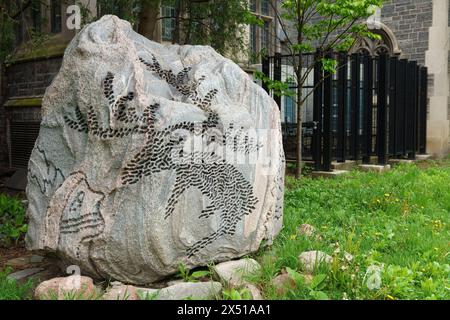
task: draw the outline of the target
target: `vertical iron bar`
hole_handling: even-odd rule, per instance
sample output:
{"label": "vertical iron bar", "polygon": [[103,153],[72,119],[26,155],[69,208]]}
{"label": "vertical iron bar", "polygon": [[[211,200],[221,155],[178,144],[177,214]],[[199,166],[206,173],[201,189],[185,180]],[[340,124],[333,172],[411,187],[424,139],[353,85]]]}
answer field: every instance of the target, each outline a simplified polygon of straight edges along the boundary
{"label": "vertical iron bar", "polygon": [[418,62],[414,62],[414,76],[415,90],[414,97],[415,101],[414,106],[414,124],[413,122],[414,128],[414,135],[413,156],[412,154],[413,159],[416,159],[416,155],[419,151],[419,116],[420,94],[420,83],[419,79],[420,75],[420,66],[416,63]]}
{"label": "vertical iron bar", "polygon": [[420,72],[421,72],[420,80],[421,84],[420,97],[419,125],[419,153],[424,154],[426,153],[426,142],[427,120],[427,114],[428,92],[428,72],[426,67],[422,67]]}
{"label": "vertical iron bar", "polygon": [[405,122],[404,120],[405,126],[404,130],[405,132],[405,155],[409,157],[411,150],[412,145],[411,140],[412,135],[411,128],[411,106],[413,102],[412,100],[413,90],[412,76],[411,67],[411,62],[406,61],[406,75],[407,83],[406,81],[405,103],[405,107],[404,114]]}
{"label": "vertical iron bar", "polygon": [[[271,79],[270,72],[270,58],[267,56],[263,56],[262,63],[262,73],[267,77],[270,79]],[[268,83],[267,85],[267,83],[263,81],[262,84],[263,89],[268,93],[269,93]]]}
{"label": "vertical iron bar", "polygon": [[395,157],[397,153],[396,146],[396,138],[397,140],[396,131],[396,102],[397,80],[397,73],[396,71],[398,63],[398,57],[391,57],[389,60],[389,78],[390,76],[389,83],[389,106],[388,104],[389,112],[388,118],[389,128],[389,134],[388,147],[389,145],[388,151],[390,155]]}
{"label": "vertical iron bar", "polygon": [[416,98],[415,100],[416,92],[416,83],[415,79],[416,67],[416,62],[408,62],[407,65],[408,82],[407,83],[407,95],[405,115],[406,121],[406,136],[405,134],[406,142],[406,148],[408,159],[415,159],[415,124]]}
{"label": "vertical iron bar", "polygon": [[352,121],[351,119],[352,137],[351,150],[352,152],[353,160],[358,160],[360,153],[360,141],[359,137],[360,121],[360,63],[359,54],[352,54],[351,72],[352,94],[351,102],[352,110]]}
{"label": "vertical iron bar", "polygon": [[406,155],[406,116],[407,94],[407,84],[408,80],[407,71],[407,61],[403,59],[399,61],[399,65],[397,77],[398,81],[397,96],[397,112],[396,116],[397,124],[397,140],[398,144],[396,149],[397,151],[397,156]]}
{"label": "vertical iron bar", "polygon": [[388,77],[387,76],[388,71],[387,67],[388,63],[387,55],[384,54],[379,56],[378,73],[378,93],[377,97],[378,101],[377,112],[377,148],[378,164],[383,165],[387,164],[387,152],[386,148],[387,142],[387,135],[386,131],[387,123],[387,81]]}
{"label": "vertical iron bar", "polygon": [[364,164],[370,163],[370,159],[372,152],[372,131],[373,121],[372,117],[373,103],[373,60],[371,56],[367,55],[363,57],[364,69],[364,129],[365,137],[363,147],[363,152],[364,156],[362,160]]}
{"label": "vertical iron bar", "polygon": [[337,86],[338,96],[338,106],[337,129],[337,158],[338,162],[345,162],[346,158],[346,137],[347,133],[346,122],[346,112],[347,90],[347,67],[348,58],[346,53],[340,53],[339,55],[338,88]]}
{"label": "vertical iron bar", "polygon": [[315,56],[314,77],[314,87],[316,88],[313,95],[314,96],[313,103],[313,119],[314,123],[312,144],[313,150],[313,154],[314,166],[316,171],[322,171],[322,101],[323,97],[322,95],[323,91],[322,74],[322,67],[320,61],[322,55],[320,52],[316,52]]}
{"label": "vertical iron bar", "polygon": [[[333,75],[329,72],[324,72],[324,93],[323,124],[323,171],[331,171],[332,151],[332,132],[331,128],[332,114],[332,79]],[[331,58],[331,54],[327,54],[327,58]]]}
{"label": "vertical iron bar", "polygon": [[[282,77],[281,74],[281,53],[275,53],[274,60],[274,81],[281,81]],[[281,107],[281,96],[277,95],[273,95],[275,96],[273,97],[280,109]],[[300,90],[302,88],[297,88],[297,90]]]}

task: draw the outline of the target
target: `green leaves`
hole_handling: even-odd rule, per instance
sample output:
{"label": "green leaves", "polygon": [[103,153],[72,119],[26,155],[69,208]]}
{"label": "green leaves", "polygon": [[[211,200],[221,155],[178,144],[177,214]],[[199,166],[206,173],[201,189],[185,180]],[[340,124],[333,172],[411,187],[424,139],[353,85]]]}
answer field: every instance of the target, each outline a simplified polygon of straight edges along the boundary
{"label": "green leaves", "polygon": [[288,267],[286,267],[286,271],[288,274],[294,281],[297,285],[302,285],[305,283],[304,276],[300,274],[300,273],[295,270],[292,269]]}
{"label": "green leaves", "polygon": [[256,25],[260,27],[263,27],[264,25],[264,20],[260,18],[259,18],[250,11],[249,10],[245,10],[242,14],[242,18],[243,22],[249,25]]}
{"label": "green leaves", "polygon": [[305,53],[309,53],[314,51],[314,47],[309,43],[298,43],[300,44],[296,44],[292,45],[292,51],[295,53],[300,54]]}
{"label": "green leaves", "polygon": [[268,77],[263,73],[259,71],[255,71],[254,74],[255,79],[261,80],[264,83],[268,86],[269,90],[273,90],[274,95],[279,96],[294,96],[295,94],[293,90],[291,90],[290,86],[292,82],[286,82],[275,80],[273,80]]}
{"label": "green leaves", "polygon": [[232,288],[224,290],[222,292],[224,300],[252,300],[252,296],[249,290],[245,289],[241,289],[239,290]]}
{"label": "green leaves", "polygon": [[323,58],[319,61],[321,61],[322,68],[323,70],[332,74],[336,73],[337,63],[338,62],[334,59],[327,58]]}
{"label": "green leaves", "polygon": [[201,279],[210,276],[210,271],[206,270],[201,270],[195,271],[191,273],[189,269],[187,269],[184,263],[179,263],[178,267],[179,271],[179,277],[183,279],[184,281],[189,282],[197,282]]}
{"label": "green leaves", "polygon": [[19,199],[12,198],[4,194],[0,194],[0,245],[6,246],[10,246],[13,242],[17,243],[20,239],[27,231],[27,225],[25,222],[25,209]]}
{"label": "green leaves", "polygon": [[[450,184],[450,158],[443,160],[428,162],[415,165],[398,165],[388,172],[382,174],[366,173],[355,170],[342,177],[330,180],[314,179],[307,177],[297,180],[291,176],[287,176],[284,206],[284,224],[283,229],[271,248],[260,253],[261,272],[255,280],[257,285],[264,289],[264,296],[268,299],[365,299],[450,299],[450,263],[448,251],[450,228],[450,194],[447,189]],[[318,268],[313,278],[300,274],[297,256],[307,250],[319,250],[332,254],[333,260],[329,267]],[[295,280],[296,288],[281,294],[266,285],[283,269]],[[305,222],[315,227],[322,239],[301,237],[297,230]],[[373,273],[379,266],[381,279],[379,287]],[[345,254],[350,253],[354,259],[348,260]]]}
{"label": "green leaves", "polygon": [[325,292],[321,291],[312,291],[311,290],[310,295],[314,300],[329,300],[329,298],[327,294]]}
{"label": "green leaves", "polygon": [[197,280],[202,278],[207,277],[210,275],[210,272],[205,270],[200,270],[202,271],[196,271],[191,274],[191,276],[192,278]]}
{"label": "green leaves", "polygon": [[18,283],[17,281],[6,278],[12,272],[12,268],[6,268],[4,271],[0,270],[0,300],[19,300],[32,299],[32,293],[33,281],[30,279],[24,283]]}
{"label": "green leaves", "polygon": [[312,279],[308,285],[305,280],[305,276],[294,270],[286,266],[286,271],[291,278],[293,279],[296,284],[296,289],[291,290],[302,290],[302,288],[306,288],[310,297],[315,300],[328,300],[329,298],[327,294],[321,290],[325,288],[325,281],[328,275],[322,274],[315,275]]}
{"label": "green leaves", "polygon": [[247,1],[241,0],[228,0],[226,1],[200,1],[196,2],[186,1],[186,8],[183,14],[183,18],[179,22],[179,29],[184,31],[180,33],[180,44],[209,45],[222,54],[226,54],[231,58],[235,58],[244,51],[246,50],[246,29],[248,25],[264,26],[264,22],[260,19],[252,14],[248,9]]}
{"label": "green leaves", "polygon": [[319,0],[317,6],[317,11],[320,15],[324,17],[332,15],[340,16],[341,17],[354,19],[355,18],[364,18],[368,17],[373,14],[376,7],[381,7],[383,1],[381,0]]}
{"label": "green leaves", "polygon": [[314,276],[313,279],[310,284],[310,288],[313,289],[319,289],[323,287],[324,280],[326,279],[326,275],[324,274],[321,274]]}
{"label": "green leaves", "polygon": [[[288,43],[289,51],[293,54],[299,54],[310,53],[318,50],[324,52],[332,51],[347,52],[353,47],[358,38],[367,37],[378,40],[379,36],[369,31],[364,21],[375,12],[377,8],[382,6],[384,0],[282,0],[279,15],[285,21],[285,25],[298,32],[288,35],[289,39]],[[332,73],[336,73],[336,62],[330,59],[321,59],[324,71]],[[298,81],[300,86],[304,84]],[[299,80],[306,81],[305,79],[297,79]]]}

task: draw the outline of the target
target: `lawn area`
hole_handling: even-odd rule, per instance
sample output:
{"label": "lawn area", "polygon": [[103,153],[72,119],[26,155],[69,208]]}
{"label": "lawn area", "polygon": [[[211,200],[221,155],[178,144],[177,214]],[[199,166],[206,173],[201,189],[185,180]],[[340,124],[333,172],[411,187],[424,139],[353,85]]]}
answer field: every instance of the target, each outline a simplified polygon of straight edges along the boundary
{"label": "lawn area", "polygon": [[[252,256],[263,266],[259,273],[249,278],[261,290],[264,299],[450,299],[450,159],[440,161],[430,161],[414,165],[401,165],[388,172],[379,174],[354,171],[344,176],[329,180],[305,178],[297,180],[287,176],[286,183],[284,227],[272,246],[264,248]],[[0,231],[4,241],[11,245],[23,236],[23,212],[16,200],[6,200],[0,197],[0,205],[4,212],[15,212],[14,219],[8,218],[9,224],[4,223]],[[0,299],[31,299],[33,283],[29,281],[21,284],[5,279],[10,270],[4,269],[0,262]],[[329,265],[321,264],[310,276],[298,260],[301,252],[319,249],[333,257]],[[249,296],[247,291],[225,287],[219,299],[241,299]],[[272,284],[275,277],[286,272],[292,280],[290,288],[284,287],[281,291]],[[311,236],[303,235],[298,228],[303,224],[313,225],[316,230]]]}
{"label": "lawn area", "polygon": [[[437,162],[430,162],[420,165],[402,165],[384,174],[366,173],[355,171],[345,176],[332,180],[320,180],[307,178],[297,181],[288,177],[286,183],[284,228],[271,248],[258,252],[257,259],[262,265],[262,272],[253,280],[262,288],[266,299],[450,299],[450,159]],[[298,261],[298,256],[302,251],[320,250],[333,256],[333,262],[328,266],[321,265],[314,273],[314,280],[309,284],[302,280],[302,267]],[[286,268],[297,282],[296,287],[280,295],[271,284],[271,279]],[[315,236],[307,237],[299,233],[298,228],[305,223],[314,226],[319,237]],[[378,289],[366,284],[374,283],[374,269],[380,270],[381,283]]]}
{"label": "lawn area", "polygon": [[7,279],[7,275],[12,271],[9,268],[4,270],[0,270],[0,300],[25,300],[32,299],[32,294],[33,282],[30,280],[24,283],[18,283],[15,281]]}

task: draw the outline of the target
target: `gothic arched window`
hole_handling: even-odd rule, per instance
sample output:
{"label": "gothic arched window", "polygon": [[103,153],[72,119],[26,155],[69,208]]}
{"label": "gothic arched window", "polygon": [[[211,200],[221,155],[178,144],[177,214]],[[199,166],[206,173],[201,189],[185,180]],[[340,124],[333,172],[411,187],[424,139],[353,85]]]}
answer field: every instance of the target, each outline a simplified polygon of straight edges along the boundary
{"label": "gothic arched window", "polygon": [[382,38],[374,40],[366,37],[358,40],[353,47],[350,53],[355,53],[368,54],[373,56],[377,56],[381,54],[396,55],[400,53],[395,37],[386,26],[382,26],[381,28],[377,29],[369,30],[373,33],[377,34]]}

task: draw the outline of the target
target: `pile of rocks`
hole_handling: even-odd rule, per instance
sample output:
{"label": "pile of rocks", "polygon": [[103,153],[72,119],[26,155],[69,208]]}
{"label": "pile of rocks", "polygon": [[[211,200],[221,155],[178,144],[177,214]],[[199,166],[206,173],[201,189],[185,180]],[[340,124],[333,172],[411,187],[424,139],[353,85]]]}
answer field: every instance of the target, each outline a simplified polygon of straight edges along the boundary
{"label": "pile of rocks", "polygon": [[[333,261],[334,257],[324,252],[317,250],[303,251],[298,257],[298,262],[302,269],[302,273],[298,273],[303,279],[304,283],[308,285],[313,281],[313,273],[322,266],[329,266]],[[296,288],[298,284],[294,278],[284,269],[282,269],[280,274],[275,277],[272,281],[271,284],[275,289],[278,295],[282,295],[286,294],[288,290],[292,290]],[[309,224],[302,224],[297,230],[297,234],[303,237],[313,239],[320,241],[322,240],[322,236],[320,235],[315,227]],[[349,263],[353,260],[353,256],[347,252],[343,252],[343,260]],[[332,255],[339,255],[341,252],[338,243]]]}
{"label": "pile of rocks", "polygon": [[35,298],[40,300],[53,299],[61,300],[68,299],[90,299],[117,300],[181,300],[189,298],[192,299],[218,299],[222,298],[222,292],[224,288],[232,288],[244,290],[250,294],[250,298],[254,300],[262,300],[263,298],[259,289],[247,281],[247,277],[260,270],[260,266],[254,259],[241,259],[243,260],[230,261],[218,264],[212,267],[211,280],[203,282],[185,282],[181,280],[168,282],[166,285],[159,288],[147,288],[124,284],[116,281],[109,284],[107,288],[103,290],[100,285],[96,286],[90,277],[74,275],[66,277],[58,277],[43,282],[38,285],[35,291]]}

